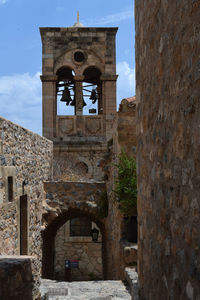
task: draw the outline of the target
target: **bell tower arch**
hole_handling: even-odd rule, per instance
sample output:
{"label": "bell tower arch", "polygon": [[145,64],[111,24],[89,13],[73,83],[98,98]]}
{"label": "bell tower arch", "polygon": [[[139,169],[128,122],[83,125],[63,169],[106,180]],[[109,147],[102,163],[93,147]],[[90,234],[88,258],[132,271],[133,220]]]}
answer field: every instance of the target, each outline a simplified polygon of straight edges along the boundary
{"label": "bell tower arch", "polygon": [[[116,70],[116,45],[115,40],[118,27],[107,28],[85,27],[78,22],[72,27],[64,28],[52,27],[54,28],[44,27],[40,28],[40,32],[42,41],[42,74],[41,78],[42,84],[43,117],[43,135],[54,142],[54,157],[58,160],[62,161],[62,169],[65,169],[63,159],[68,157],[70,152],[73,160],[77,160],[79,154],[83,159],[88,157],[87,152],[93,153],[94,159],[91,163],[94,167],[91,173],[87,175],[91,178],[99,179],[94,165],[102,153],[106,151],[106,144],[112,136],[113,130],[113,122],[116,112],[116,83],[117,79]],[[58,171],[59,165],[57,165],[57,172],[63,173]]]}

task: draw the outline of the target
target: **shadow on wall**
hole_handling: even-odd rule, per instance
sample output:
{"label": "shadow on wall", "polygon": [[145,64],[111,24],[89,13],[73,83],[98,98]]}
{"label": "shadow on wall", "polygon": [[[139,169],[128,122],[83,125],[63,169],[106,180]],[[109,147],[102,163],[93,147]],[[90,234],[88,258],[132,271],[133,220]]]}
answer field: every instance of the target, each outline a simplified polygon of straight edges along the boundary
{"label": "shadow on wall", "polygon": [[30,258],[23,257],[17,256],[0,256],[0,300],[16,299],[27,300],[31,300],[37,295],[33,295],[33,279],[31,262]]}

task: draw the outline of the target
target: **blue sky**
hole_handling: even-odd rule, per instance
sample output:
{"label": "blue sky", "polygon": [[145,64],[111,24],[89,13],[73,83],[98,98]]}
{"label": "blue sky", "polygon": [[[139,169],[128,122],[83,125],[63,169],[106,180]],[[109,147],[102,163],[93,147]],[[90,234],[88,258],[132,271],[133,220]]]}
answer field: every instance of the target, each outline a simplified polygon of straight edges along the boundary
{"label": "blue sky", "polygon": [[78,9],[80,13],[80,22],[89,27],[119,27],[117,38],[117,73],[119,74],[117,94],[117,100],[118,104],[124,97],[128,97],[135,94],[135,74],[134,51],[134,0],[73,0],[75,1],[64,0],[0,0],[0,34],[1,38],[0,47],[0,115],[33,131],[41,134],[41,120],[42,112],[41,83],[39,78],[41,71],[41,63],[42,59],[41,41],[39,31],[39,27],[65,27],[72,26],[76,21],[76,16]]}

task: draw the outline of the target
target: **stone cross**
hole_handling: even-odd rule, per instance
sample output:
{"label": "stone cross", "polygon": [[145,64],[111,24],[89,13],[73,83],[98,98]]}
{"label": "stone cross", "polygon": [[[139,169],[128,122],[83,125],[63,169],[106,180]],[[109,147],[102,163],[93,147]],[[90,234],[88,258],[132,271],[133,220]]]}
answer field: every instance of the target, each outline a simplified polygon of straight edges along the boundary
{"label": "stone cross", "polygon": [[77,11],[77,22],[79,25],[79,11]]}

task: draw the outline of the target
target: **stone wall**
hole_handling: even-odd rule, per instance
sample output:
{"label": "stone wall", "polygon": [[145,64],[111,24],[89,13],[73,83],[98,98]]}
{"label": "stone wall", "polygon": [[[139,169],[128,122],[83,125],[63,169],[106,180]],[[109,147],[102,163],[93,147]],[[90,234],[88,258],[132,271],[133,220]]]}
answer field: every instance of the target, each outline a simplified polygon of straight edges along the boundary
{"label": "stone wall", "polygon": [[[101,235],[99,236],[97,244],[93,242],[91,237],[70,237],[69,234],[69,221],[58,230],[56,235],[55,242],[55,279],[65,279],[65,260],[79,260],[79,268],[75,269],[71,269],[71,280],[81,281],[84,280],[99,280],[103,279],[102,258],[102,248]],[[96,224],[93,224],[92,228],[95,227],[100,231]]]}
{"label": "stone wall", "polygon": [[119,110],[117,113],[117,134],[118,138],[119,150],[122,149],[129,155],[132,156],[136,154],[136,97],[129,97],[131,98],[126,98],[121,101],[120,105]]}
{"label": "stone wall", "polygon": [[0,299],[3,300],[36,300],[40,299],[39,285],[40,283],[40,273],[37,267],[37,258],[29,256],[0,256]]}
{"label": "stone wall", "polygon": [[200,16],[200,1],[183,0],[179,1],[157,1],[135,0],[136,26],[136,68],[137,90],[136,95],[138,104],[137,111],[137,125],[138,191],[139,237],[139,281],[141,298],[150,300],[171,299],[200,299],[200,254],[199,250],[200,232],[200,221],[199,217],[200,209],[200,179],[199,175],[200,165],[199,155],[200,151],[200,121],[199,114],[200,104],[199,100],[200,90],[200,28],[199,24]]}
{"label": "stone wall", "polygon": [[118,208],[118,205],[115,201],[115,195],[113,191],[115,187],[115,182],[117,179],[118,171],[115,165],[117,163],[119,154],[122,148],[130,155],[135,155],[136,143],[136,113],[135,98],[132,97],[129,102],[126,98],[122,100],[119,111],[115,117],[113,131],[113,136],[112,145],[108,145],[109,150],[107,154],[106,164],[105,170],[108,180],[106,181],[107,193],[109,201],[109,206],[108,217],[106,220],[107,231],[111,233],[108,238],[109,251],[107,259],[108,273],[108,279],[125,279],[124,274],[124,267],[131,265],[136,264],[137,254],[132,244],[131,244],[126,241],[125,222],[122,214]]}
{"label": "stone wall", "polygon": [[[105,144],[101,145],[92,146],[88,145],[83,145],[79,144],[77,145],[64,147],[63,150],[61,145],[58,147],[54,147],[54,180],[71,181],[85,181],[91,179],[96,181],[100,181],[104,180],[104,173],[101,167],[101,162],[104,158],[107,151]],[[79,141],[80,144],[80,138]]]}
{"label": "stone wall", "polygon": [[[43,180],[50,180],[52,176],[52,158],[53,148],[52,142],[13,123],[2,118],[0,118],[0,203],[0,253],[6,255],[16,255],[20,254],[20,196],[27,195],[27,228],[28,232],[27,237],[27,241],[28,245],[27,254],[37,256],[40,260],[38,260],[38,268],[40,268],[41,253],[41,237],[40,233],[41,229],[42,205],[43,195]],[[12,201],[9,201],[8,182],[8,177],[13,177],[13,194]]]}

